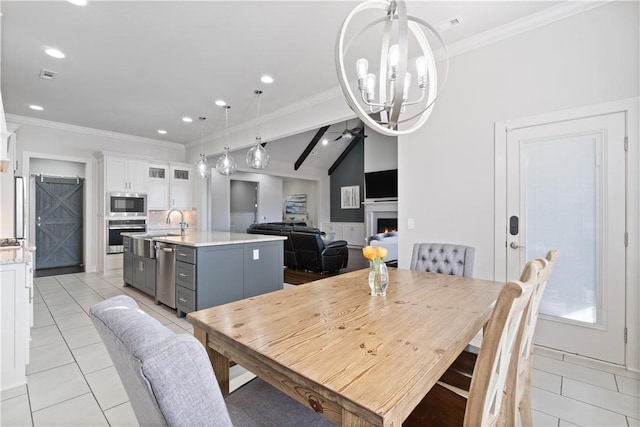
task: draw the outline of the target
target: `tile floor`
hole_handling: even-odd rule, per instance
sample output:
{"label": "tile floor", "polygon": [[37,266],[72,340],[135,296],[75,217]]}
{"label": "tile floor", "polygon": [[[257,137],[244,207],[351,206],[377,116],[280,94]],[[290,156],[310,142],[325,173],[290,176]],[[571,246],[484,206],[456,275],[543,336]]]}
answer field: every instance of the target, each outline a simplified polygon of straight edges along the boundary
{"label": "tile floor", "polygon": [[[135,426],[137,423],[126,394],[108,355],[87,314],[91,305],[105,298],[124,293],[136,299],[142,309],[177,333],[192,333],[192,327],[186,320],[177,318],[174,310],[154,304],[153,299],[130,287],[124,288],[120,275],[103,276],[91,272],[35,278],[34,325],[32,330],[31,361],[28,367],[28,385],[1,393],[0,426]],[[573,356],[537,347],[534,361],[533,390],[534,421],[536,426],[640,426],[640,374]],[[233,367],[231,374],[231,389],[235,388],[253,376],[240,367]]]}

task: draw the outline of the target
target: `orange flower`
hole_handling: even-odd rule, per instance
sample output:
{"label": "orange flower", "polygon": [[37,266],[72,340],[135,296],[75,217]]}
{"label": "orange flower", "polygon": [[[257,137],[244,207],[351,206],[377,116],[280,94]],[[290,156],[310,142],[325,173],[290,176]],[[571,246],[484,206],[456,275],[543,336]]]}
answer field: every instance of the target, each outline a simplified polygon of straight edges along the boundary
{"label": "orange flower", "polygon": [[376,249],[371,246],[365,246],[362,250],[364,257],[369,260],[373,261],[377,258],[381,259],[385,258],[388,254],[388,250],[386,248],[379,246]]}
{"label": "orange flower", "polygon": [[376,256],[377,256],[377,252],[376,249],[371,246],[367,246],[362,249],[362,250],[364,257],[369,260],[373,261]]}
{"label": "orange flower", "polygon": [[384,259],[388,254],[388,249],[381,246],[379,246],[378,248],[377,246],[377,251],[376,255],[381,259]]}

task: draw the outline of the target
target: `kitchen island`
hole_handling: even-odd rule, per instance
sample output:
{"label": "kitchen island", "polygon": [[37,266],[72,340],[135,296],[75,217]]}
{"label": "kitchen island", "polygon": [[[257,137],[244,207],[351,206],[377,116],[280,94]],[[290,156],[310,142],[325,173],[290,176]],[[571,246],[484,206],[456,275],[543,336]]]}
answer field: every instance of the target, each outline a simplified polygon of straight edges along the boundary
{"label": "kitchen island", "polygon": [[[153,236],[153,240],[167,244],[175,245],[175,304],[179,318],[189,312],[199,310],[277,290],[282,289],[284,278],[283,242],[287,237],[226,232],[191,232],[184,235]],[[158,276],[162,274],[158,265]],[[158,277],[158,283],[163,278]]]}

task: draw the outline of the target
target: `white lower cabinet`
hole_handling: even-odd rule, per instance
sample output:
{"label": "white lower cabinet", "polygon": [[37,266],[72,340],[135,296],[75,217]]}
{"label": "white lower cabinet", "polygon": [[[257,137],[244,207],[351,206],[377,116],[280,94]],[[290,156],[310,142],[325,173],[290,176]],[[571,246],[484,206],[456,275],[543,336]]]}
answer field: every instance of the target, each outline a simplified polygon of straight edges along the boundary
{"label": "white lower cabinet", "polygon": [[32,264],[28,262],[17,262],[0,265],[1,313],[1,382],[0,386],[2,391],[17,387],[26,383],[26,366],[29,362],[30,330],[33,320],[32,302],[33,298],[33,279]]}
{"label": "white lower cabinet", "polygon": [[351,246],[364,246],[364,223],[356,223],[322,222],[320,229],[328,234],[332,232],[332,240],[345,240]]}

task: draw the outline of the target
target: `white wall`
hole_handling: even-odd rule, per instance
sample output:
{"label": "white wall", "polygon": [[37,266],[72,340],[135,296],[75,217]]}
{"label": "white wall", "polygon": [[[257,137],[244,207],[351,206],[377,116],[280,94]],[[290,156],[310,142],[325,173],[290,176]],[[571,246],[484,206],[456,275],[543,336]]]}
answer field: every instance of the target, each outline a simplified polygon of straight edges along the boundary
{"label": "white wall", "polygon": [[256,173],[238,172],[230,177],[220,175],[214,170],[210,179],[209,188],[210,193],[209,198],[209,208],[211,220],[211,229],[228,231],[230,226],[230,183],[231,179],[239,181],[249,181],[258,183],[258,222],[282,221],[282,178],[273,176]]}
{"label": "white wall", "polygon": [[[399,189],[400,267],[408,268],[413,243],[421,241],[446,241],[470,245],[476,248],[474,277],[494,278],[494,165],[494,122],[639,96],[639,2],[613,2],[589,11],[452,58],[449,81],[430,118],[422,129],[409,136],[398,137]],[[629,303],[628,324],[637,337],[638,285],[636,280],[629,284],[627,297],[633,299]],[[627,360],[631,368],[638,369],[638,344],[635,338],[628,346]],[[415,218],[415,230],[407,230],[407,221]],[[637,254],[631,258],[631,269],[637,270]],[[637,180],[629,191],[639,192]],[[638,168],[639,164],[630,164],[631,168]]]}
{"label": "white wall", "polygon": [[[52,122],[42,121],[16,116],[6,115],[10,124],[19,125],[17,143],[18,175],[28,176],[31,172],[37,173],[43,170],[31,170],[33,163],[35,168],[40,169],[43,161],[50,166],[57,162],[73,162],[83,165],[85,181],[85,242],[85,271],[95,271],[98,261],[98,237],[99,233],[103,233],[101,220],[95,220],[102,217],[102,213],[97,211],[98,199],[105,193],[98,186],[98,170],[95,155],[101,151],[120,152],[126,155],[131,154],[147,156],[158,160],[184,162],[185,150],[182,145],[132,136]],[[31,190],[31,186],[27,186],[27,200],[31,201],[27,210],[29,219],[28,238],[33,241],[33,213],[35,209],[35,198]]]}
{"label": "white wall", "polygon": [[68,177],[73,177],[77,176],[81,178],[85,178],[85,170],[84,163],[65,161],[46,159],[35,158],[30,160],[30,174],[35,174],[42,173],[46,175],[58,175]]}
{"label": "white wall", "polygon": [[307,194],[307,211],[309,220],[308,225],[316,227],[319,227],[320,223],[318,221],[318,191],[317,193],[318,182],[309,180],[293,179],[283,179],[283,186],[282,201],[284,201],[288,195],[299,194]]}
{"label": "white wall", "polygon": [[614,2],[587,12],[453,58],[447,86],[426,125],[412,135],[399,137],[399,208],[400,228],[405,231],[408,218],[414,218],[416,229],[402,236],[400,250],[400,266],[408,267],[413,243],[419,241],[451,241],[476,247],[474,277],[493,278],[494,122],[512,118],[614,100],[638,95],[638,2]]}
{"label": "white wall", "polygon": [[398,150],[397,137],[392,137],[380,134],[367,128],[366,133],[367,137],[364,146],[364,172],[371,172],[389,170],[398,168]]}

